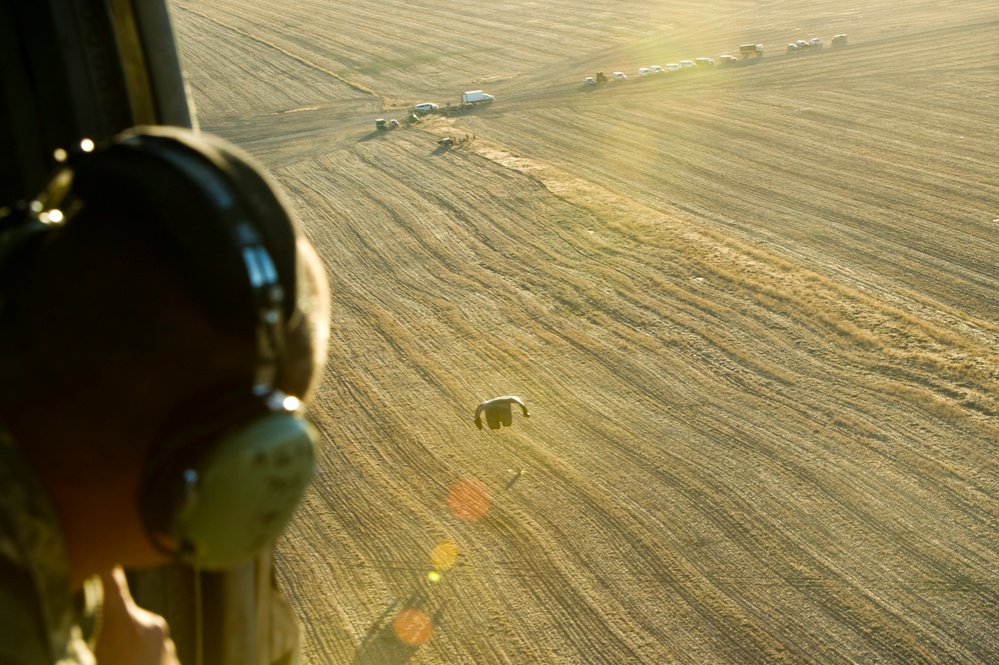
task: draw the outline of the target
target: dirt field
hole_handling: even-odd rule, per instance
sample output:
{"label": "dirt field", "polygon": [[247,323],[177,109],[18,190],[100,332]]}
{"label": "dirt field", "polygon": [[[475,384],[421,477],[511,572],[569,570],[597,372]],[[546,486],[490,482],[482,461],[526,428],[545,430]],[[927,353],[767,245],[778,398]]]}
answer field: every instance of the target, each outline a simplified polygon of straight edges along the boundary
{"label": "dirt field", "polygon": [[[333,347],[313,414],[326,442],[318,479],[278,551],[280,579],[303,621],[307,663],[994,663],[999,661],[999,250],[999,6],[988,0],[944,2],[614,2],[599,10],[579,0],[489,3],[177,0],[172,9],[202,127],[238,142],[274,171],[327,264],[334,295]],[[461,91],[481,88],[497,96],[490,107],[375,133],[374,118],[400,118],[414,102],[457,103]],[[746,41],[766,44],[765,56],[728,66],[638,79],[638,67],[735,52]],[[476,430],[471,418],[479,401],[504,393],[523,396],[532,414],[499,431]],[[582,77],[618,69],[630,79],[589,88]],[[785,43],[819,36],[825,47],[786,55]],[[451,149],[436,145],[442,135],[470,139]],[[829,46],[836,33],[849,33],[848,47]]]}

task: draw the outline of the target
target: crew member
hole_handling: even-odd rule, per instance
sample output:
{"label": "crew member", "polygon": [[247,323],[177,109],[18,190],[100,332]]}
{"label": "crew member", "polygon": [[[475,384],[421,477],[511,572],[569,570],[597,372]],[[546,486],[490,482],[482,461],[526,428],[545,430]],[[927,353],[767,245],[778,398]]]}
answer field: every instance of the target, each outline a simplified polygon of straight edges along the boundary
{"label": "crew member", "polygon": [[0,217],[0,661],[6,665],[93,663],[95,649],[102,663],[176,663],[165,621],[132,603],[122,568],[142,568],[172,560],[219,570],[270,546],[293,510],[313,472],[314,433],[301,412],[324,362],[328,325],[328,296],[323,268],[272,184],[247,155],[220,139],[180,129],[141,127],[91,151],[72,152],[48,188],[31,205],[8,207]]}

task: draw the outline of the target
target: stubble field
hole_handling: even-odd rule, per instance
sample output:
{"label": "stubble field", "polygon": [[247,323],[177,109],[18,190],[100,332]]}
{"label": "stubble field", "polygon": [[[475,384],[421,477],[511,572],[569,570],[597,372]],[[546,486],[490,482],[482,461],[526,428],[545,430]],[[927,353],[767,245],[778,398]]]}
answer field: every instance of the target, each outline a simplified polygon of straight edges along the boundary
{"label": "stubble field", "polygon": [[[171,5],[201,127],[237,142],[273,171],[327,266],[335,310],[328,373],[311,411],[325,439],[320,474],[278,549],[279,579],[302,620],[306,663],[991,663],[999,659],[999,322],[999,131],[999,8],[989,1],[846,4],[835,2],[617,2],[598,10],[582,2],[437,3],[202,0]],[[386,132],[374,132],[374,118],[400,118],[414,102],[457,103],[461,91],[481,88],[498,97],[492,105]],[[723,67],[639,79],[637,67],[729,53],[748,41],[767,45],[765,56]],[[477,431],[471,417],[481,399],[520,394],[532,414],[499,431]],[[588,88],[581,78],[618,69],[630,80]],[[817,36],[826,47],[785,55],[784,43]],[[451,149],[436,145],[442,135],[470,139]],[[848,47],[829,46],[836,33],[849,33]]]}

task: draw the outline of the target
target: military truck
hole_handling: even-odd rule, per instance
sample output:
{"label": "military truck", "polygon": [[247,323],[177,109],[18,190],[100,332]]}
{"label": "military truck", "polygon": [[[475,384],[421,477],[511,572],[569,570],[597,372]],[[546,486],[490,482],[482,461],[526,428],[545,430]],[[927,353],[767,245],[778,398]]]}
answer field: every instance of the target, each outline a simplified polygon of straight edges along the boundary
{"label": "military truck", "polygon": [[740,46],[740,53],[744,59],[751,56],[762,57],[764,48],[762,44],[744,44]]}

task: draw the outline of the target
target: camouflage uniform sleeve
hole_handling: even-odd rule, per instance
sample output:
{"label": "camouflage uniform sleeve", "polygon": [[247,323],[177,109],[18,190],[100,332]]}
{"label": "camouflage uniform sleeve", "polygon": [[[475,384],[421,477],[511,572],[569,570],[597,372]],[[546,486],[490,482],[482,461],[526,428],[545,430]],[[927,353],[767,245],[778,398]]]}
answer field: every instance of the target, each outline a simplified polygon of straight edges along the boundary
{"label": "camouflage uniform sleeve", "polygon": [[95,661],[91,650],[86,644],[79,622],[80,614],[70,595],[68,561],[64,542],[57,518],[41,486],[0,423],[0,665],[94,665]]}
{"label": "camouflage uniform sleeve", "polygon": [[37,605],[35,588],[30,575],[11,558],[9,532],[0,525],[0,611],[0,665],[48,665],[52,662],[49,652],[48,635],[40,619],[40,611]]}

